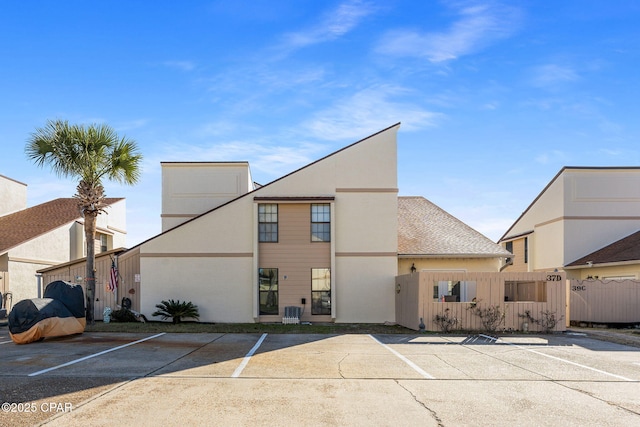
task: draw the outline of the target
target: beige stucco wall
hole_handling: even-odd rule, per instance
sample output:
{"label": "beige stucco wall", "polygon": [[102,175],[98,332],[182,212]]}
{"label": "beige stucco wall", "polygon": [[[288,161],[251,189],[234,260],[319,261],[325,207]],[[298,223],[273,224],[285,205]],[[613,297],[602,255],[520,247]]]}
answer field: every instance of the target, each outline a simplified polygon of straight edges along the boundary
{"label": "beige stucco wall", "polygon": [[565,265],[637,231],[640,227],[640,169],[568,169],[558,176],[514,225],[505,238],[533,231],[529,236],[529,271],[560,269]]}
{"label": "beige stucco wall", "polygon": [[249,197],[244,197],[215,211],[151,239],[140,246],[141,306],[141,312],[150,318],[156,304],[165,299],[175,299],[191,301],[199,307],[202,322],[253,322],[252,303],[253,287],[253,200]]}
{"label": "beige stucco wall", "polygon": [[628,263],[622,263],[614,265],[601,267],[596,265],[579,269],[567,268],[567,278],[574,279],[585,280],[589,278],[607,280],[612,277],[629,277],[635,280],[640,279],[640,262],[630,262]]}
{"label": "beige stucco wall", "polygon": [[395,320],[393,291],[397,265],[397,200],[396,137],[397,125],[282,178],[215,210],[156,237],[140,245],[141,267],[141,310],[148,316],[162,298],[187,299],[200,306],[207,305],[206,312],[201,308],[201,321],[253,322],[257,290],[257,242],[254,197],[303,197],[326,196],[335,197],[333,246],[335,262],[332,278],[334,285],[336,322],[382,322]]}
{"label": "beige stucco wall", "polygon": [[161,162],[162,172],[162,232],[188,220],[193,217],[223,204],[254,189],[248,162],[243,162]]}
{"label": "beige stucco wall", "polygon": [[27,185],[19,182],[7,177],[0,175],[0,199],[3,203],[0,203],[0,216],[6,215],[27,208]]}
{"label": "beige stucco wall", "polygon": [[14,303],[24,299],[37,297],[36,274],[37,270],[68,261],[69,248],[70,242],[69,236],[71,223],[59,228],[10,250],[8,270],[10,274],[9,289],[12,293]]}

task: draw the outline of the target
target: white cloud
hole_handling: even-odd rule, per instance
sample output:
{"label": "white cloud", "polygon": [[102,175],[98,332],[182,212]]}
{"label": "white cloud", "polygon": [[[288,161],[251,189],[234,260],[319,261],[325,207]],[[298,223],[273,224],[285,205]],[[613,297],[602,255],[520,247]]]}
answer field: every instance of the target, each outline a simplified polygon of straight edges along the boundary
{"label": "white cloud", "polygon": [[537,87],[549,87],[577,80],[579,77],[575,70],[567,66],[563,66],[556,64],[546,64],[533,68],[532,84]]}
{"label": "white cloud", "polygon": [[406,102],[389,100],[390,98],[406,92],[404,89],[392,86],[377,86],[358,92],[315,114],[313,118],[309,120],[302,125],[303,130],[315,138],[329,140],[358,139],[398,122],[402,122],[402,129],[410,131],[435,126],[444,116],[444,114],[427,111],[420,106]]}
{"label": "white cloud", "polygon": [[484,4],[475,6],[463,7],[458,10],[460,18],[447,29],[439,32],[426,32],[414,29],[399,29],[386,33],[379,42],[376,51],[380,53],[393,56],[426,58],[433,63],[449,61],[474,52],[495,41],[510,36],[516,29],[519,21],[518,17],[519,13],[513,8],[502,5],[491,6]]}
{"label": "white cloud", "polygon": [[569,158],[565,152],[558,150],[551,150],[551,151],[539,154],[535,159],[535,161],[541,164],[559,163],[562,164]]}
{"label": "white cloud", "polygon": [[169,68],[172,68],[187,72],[190,71],[194,70],[196,68],[196,64],[194,62],[190,61],[166,61],[161,64]]}
{"label": "white cloud", "polygon": [[375,12],[377,8],[369,2],[358,0],[351,0],[339,5],[336,9],[329,13],[317,25],[301,31],[285,34],[284,41],[280,48],[285,51],[290,51],[312,45],[334,40],[342,36],[356,28],[364,18]]}
{"label": "white cloud", "polygon": [[[161,156],[161,161],[248,161],[253,172],[258,171],[269,180],[286,174],[315,160],[326,147],[322,145],[305,142],[278,145],[272,144],[273,140],[282,140],[279,136],[274,136],[272,140],[263,143],[253,138],[251,142],[241,140],[237,140],[218,143],[195,145],[175,142],[165,145],[158,156]],[[154,162],[159,164],[159,160]]]}

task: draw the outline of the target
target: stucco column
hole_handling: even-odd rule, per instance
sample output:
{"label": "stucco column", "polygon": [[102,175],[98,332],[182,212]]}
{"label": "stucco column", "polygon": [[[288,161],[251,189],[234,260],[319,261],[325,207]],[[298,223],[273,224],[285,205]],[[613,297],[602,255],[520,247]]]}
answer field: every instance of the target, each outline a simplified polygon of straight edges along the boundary
{"label": "stucco column", "polygon": [[330,278],[331,300],[331,317],[334,322],[337,316],[336,307],[336,259],[335,255],[336,241],[336,227],[335,220],[336,216],[335,211],[335,201],[330,201],[330,231],[331,235],[330,250],[330,269],[331,273]]}
{"label": "stucco column", "polygon": [[252,278],[252,297],[253,307],[252,305],[254,322],[259,322],[259,300],[258,283],[259,279],[258,274],[259,247],[258,236],[258,204],[253,202],[253,223],[252,227],[253,233],[252,237],[253,239],[253,254],[252,265],[253,271],[251,276]]}

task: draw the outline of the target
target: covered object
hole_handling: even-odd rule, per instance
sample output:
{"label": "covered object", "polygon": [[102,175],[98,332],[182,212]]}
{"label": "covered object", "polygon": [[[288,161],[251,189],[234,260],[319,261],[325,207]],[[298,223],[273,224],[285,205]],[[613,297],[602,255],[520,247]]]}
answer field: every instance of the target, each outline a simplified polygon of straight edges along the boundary
{"label": "covered object", "polygon": [[59,337],[83,332],[86,326],[84,302],[84,294],[81,286],[62,281],[56,281],[47,285],[43,298],[26,299],[19,302],[12,309],[8,319],[11,339],[18,344],[24,344],[40,340],[47,337]]}

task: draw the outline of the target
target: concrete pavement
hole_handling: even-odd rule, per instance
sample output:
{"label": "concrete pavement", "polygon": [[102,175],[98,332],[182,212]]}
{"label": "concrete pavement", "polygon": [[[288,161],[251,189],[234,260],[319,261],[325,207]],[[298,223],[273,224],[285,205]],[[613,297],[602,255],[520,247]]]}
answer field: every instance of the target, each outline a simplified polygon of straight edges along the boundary
{"label": "concrete pavement", "polygon": [[[464,425],[640,425],[640,349],[596,340],[584,335],[510,336],[498,340],[484,336],[400,335],[218,334],[146,334],[86,333],[76,336],[20,346],[10,343],[1,344],[0,401],[15,405],[0,413],[0,426],[45,426],[183,425],[280,425],[293,423],[306,426],[365,425],[459,426]],[[6,329],[0,329],[0,343],[6,342]]]}

